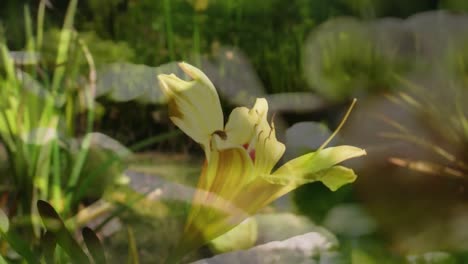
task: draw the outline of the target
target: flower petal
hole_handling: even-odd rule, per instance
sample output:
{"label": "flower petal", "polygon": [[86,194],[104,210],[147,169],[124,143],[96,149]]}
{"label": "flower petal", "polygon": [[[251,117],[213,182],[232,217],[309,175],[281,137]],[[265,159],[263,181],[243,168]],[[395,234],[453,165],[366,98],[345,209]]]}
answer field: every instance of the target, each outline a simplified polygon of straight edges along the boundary
{"label": "flower petal", "polygon": [[184,233],[183,241],[181,247],[187,250],[192,250],[197,247],[201,246],[205,243],[230,230],[249,216],[245,211],[234,204],[235,197],[243,195],[243,189],[251,175],[253,168],[252,161],[244,149],[240,147],[231,149],[219,150],[215,150],[210,154],[210,159],[204,166],[201,174]]}
{"label": "flower petal", "polygon": [[233,110],[230,115],[227,123],[224,130],[226,134],[226,140],[220,141],[218,145],[220,149],[229,148],[236,146],[241,146],[247,144],[251,144],[252,139],[256,136],[256,129],[262,119],[266,117],[268,110],[268,105],[266,99],[258,97],[253,107],[249,109],[245,107],[238,107]]}
{"label": "flower petal", "polygon": [[253,109],[259,116],[258,122],[256,125],[256,136],[251,144],[255,149],[254,175],[269,175],[276,164],[285,152],[285,145],[277,140],[273,121],[270,126],[267,120],[268,105],[266,99],[258,99]]}
{"label": "flower petal", "polygon": [[317,176],[320,181],[331,190],[335,191],[344,185],[351,183],[355,181],[357,177],[353,170],[342,166],[335,166],[328,169],[317,172]]}
{"label": "flower petal", "polygon": [[365,150],[350,146],[337,146],[328,148],[301,156],[286,163],[271,175],[265,176],[263,178],[271,183],[296,187],[309,182],[317,181],[321,181],[328,187],[333,190],[335,190],[347,183],[354,181],[356,177],[353,171],[344,167],[336,166],[335,165],[345,160],[356,157],[362,156],[366,154]]}
{"label": "flower petal", "polygon": [[178,127],[194,140],[204,146],[206,152],[210,150],[209,146],[211,135],[216,131],[221,131],[223,128],[223,114],[218,95],[213,85],[206,75],[196,68],[186,63],[181,63],[180,66],[184,72],[192,78],[192,81],[185,81],[172,74],[168,75],[162,74],[158,76],[163,91],[168,99],[170,117],[174,124]]}
{"label": "flower petal", "polygon": [[234,146],[241,146],[249,143],[255,132],[255,124],[258,123],[258,119],[257,114],[252,113],[248,108],[244,107],[237,107],[232,111],[230,115],[227,123],[224,130],[226,134],[226,140],[222,141],[219,141],[219,148],[222,149],[226,148],[230,148]]}
{"label": "flower petal", "polygon": [[243,187],[242,195],[237,196],[235,200],[233,201],[238,207],[243,209],[247,213],[251,215],[255,214],[261,209],[273,201],[280,196],[286,193],[281,191],[287,187],[282,185],[276,184],[272,184],[264,179],[263,177],[257,177]]}
{"label": "flower petal", "polygon": [[197,188],[214,193],[226,199],[229,199],[237,195],[252,173],[253,169],[253,164],[245,149],[240,147],[221,150],[217,150],[217,147],[213,141],[215,151],[213,151],[209,161],[205,164],[201,174]]}
{"label": "flower petal", "polygon": [[269,175],[274,167],[278,162],[284,153],[285,151],[285,145],[277,140],[273,122],[271,128],[266,122],[266,120],[262,120],[261,125],[259,126],[261,130],[258,133],[257,137],[257,141],[255,144],[255,152],[254,175]]}

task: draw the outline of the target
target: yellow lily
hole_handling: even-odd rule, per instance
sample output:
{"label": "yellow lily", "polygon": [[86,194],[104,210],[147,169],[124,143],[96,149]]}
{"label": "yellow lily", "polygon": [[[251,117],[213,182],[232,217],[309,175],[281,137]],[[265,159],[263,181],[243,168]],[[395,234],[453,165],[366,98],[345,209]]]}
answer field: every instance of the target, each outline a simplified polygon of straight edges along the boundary
{"label": "yellow lily", "polygon": [[326,148],[296,158],[286,163],[273,172],[273,169],[285,151],[285,145],[276,139],[274,124],[267,121],[268,105],[267,100],[259,97],[251,109],[244,107],[238,107],[233,110],[225,126],[220,101],[214,85],[202,71],[186,63],[179,63],[180,68],[193,80],[185,81],[172,74],[158,76],[163,91],[168,99],[170,120],[203,147],[206,159],[201,174],[185,228],[179,253],[186,253],[225,233],[279,197],[306,183],[320,181],[332,190],[336,190],[343,185],[354,181],[357,177],[352,170],[338,165],[337,164],[347,159],[365,155],[365,150],[350,146],[342,146]]}

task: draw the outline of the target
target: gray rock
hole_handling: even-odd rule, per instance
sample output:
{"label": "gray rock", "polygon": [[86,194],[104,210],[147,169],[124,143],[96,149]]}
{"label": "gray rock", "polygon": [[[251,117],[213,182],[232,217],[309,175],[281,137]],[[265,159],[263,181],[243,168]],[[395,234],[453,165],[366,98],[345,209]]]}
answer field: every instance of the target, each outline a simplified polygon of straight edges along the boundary
{"label": "gray rock", "polygon": [[200,260],[192,264],[214,264],[221,263],[225,264],[234,263],[270,264],[275,263],[320,264],[319,256],[323,253],[327,252],[333,249],[337,244],[336,240],[332,240],[319,232],[312,232],[293,237],[286,240],[270,242],[253,248],[248,250],[232,252],[216,256],[212,258]]}

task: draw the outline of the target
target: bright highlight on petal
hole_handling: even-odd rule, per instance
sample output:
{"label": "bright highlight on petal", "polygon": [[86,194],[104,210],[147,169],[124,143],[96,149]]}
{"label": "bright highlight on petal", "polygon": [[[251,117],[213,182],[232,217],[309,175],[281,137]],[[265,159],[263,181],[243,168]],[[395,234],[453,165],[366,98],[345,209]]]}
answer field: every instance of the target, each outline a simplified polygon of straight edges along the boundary
{"label": "bright highlight on petal", "polygon": [[[354,181],[356,177],[353,170],[337,165],[348,159],[357,157],[367,154],[364,150],[350,146],[342,146],[323,148],[291,160],[272,173],[272,171],[285,151],[285,145],[277,140],[273,121],[268,123],[268,102],[263,98],[257,99],[253,108],[238,107],[233,110],[224,128],[223,115],[219,99],[215,89],[209,78],[198,69],[186,63],[180,63],[182,70],[194,80],[188,82],[180,79],[174,75],[159,75],[163,91],[168,96],[170,119],[182,130],[204,148],[206,158],[186,224],[182,242],[177,253],[182,254],[195,249],[233,228],[251,215],[281,196],[304,184],[316,181],[320,181],[333,191],[346,184]],[[337,131],[325,142],[324,147],[337,132]],[[344,120],[339,127],[343,126]],[[345,117],[349,115],[350,109]]]}
{"label": "bright highlight on petal", "polygon": [[189,136],[208,150],[211,136],[214,132],[223,129],[223,115],[220,103],[219,98],[213,85],[206,75],[199,70],[188,64],[181,63],[180,66],[184,72],[192,78],[192,81],[185,81],[172,74],[167,76],[163,74],[158,76],[163,91],[168,99],[170,120]]}
{"label": "bright highlight on petal", "polygon": [[183,238],[186,250],[193,249],[209,241],[230,230],[249,216],[244,210],[232,202],[235,197],[242,195],[243,189],[252,172],[252,162],[244,149],[240,148],[234,148],[223,150],[216,150],[211,153],[210,160],[204,164],[195,195],[192,202],[192,209],[189,214]]}

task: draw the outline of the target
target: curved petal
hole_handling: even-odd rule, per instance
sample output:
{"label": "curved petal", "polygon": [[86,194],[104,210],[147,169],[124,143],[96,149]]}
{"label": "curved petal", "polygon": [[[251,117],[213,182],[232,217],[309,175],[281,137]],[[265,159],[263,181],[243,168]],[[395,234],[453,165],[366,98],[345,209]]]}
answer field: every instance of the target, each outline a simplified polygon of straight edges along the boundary
{"label": "curved petal", "polygon": [[269,175],[274,167],[283,155],[285,151],[285,145],[277,140],[273,122],[271,128],[266,121],[267,120],[262,120],[257,137],[255,145],[255,152],[254,175],[260,176]]}
{"label": "curved petal", "polygon": [[234,147],[232,146],[238,146],[249,145],[256,134],[256,129],[259,124],[261,119],[267,115],[268,109],[268,105],[266,99],[258,97],[254,105],[251,109],[244,107],[238,107],[233,110],[230,115],[227,123],[224,130],[226,134],[226,140],[223,142],[219,142],[219,149]]}
{"label": "curved petal", "polygon": [[[205,163],[200,178],[198,182],[197,189],[203,190],[217,195],[227,200],[231,199],[240,193],[244,185],[246,185],[252,174],[253,170],[253,164],[245,149],[240,147],[221,150],[217,150],[216,144],[209,161]],[[200,202],[199,200],[195,200],[196,202]]]}
{"label": "curved petal", "polygon": [[170,117],[174,124],[178,127],[194,140],[204,146],[205,151],[209,151],[209,144],[211,135],[216,131],[221,131],[223,128],[223,114],[218,95],[213,85],[206,75],[196,68],[186,63],[181,63],[180,66],[184,72],[192,78],[192,81],[185,81],[172,74],[168,75],[162,74],[158,76],[163,91],[168,99]]}
{"label": "curved petal", "polygon": [[336,190],[343,185],[354,181],[356,177],[353,171],[344,167],[334,165],[346,160],[364,155],[366,154],[365,150],[351,146],[338,146],[328,148],[301,156],[286,163],[271,175],[263,177],[264,179],[271,183],[296,187],[305,183],[316,181],[321,181],[332,190]]}
{"label": "curved petal", "polygon": [[215,150],[211,153],[210,160],[204,164],[187,222],[181,247],[185,250],[192,250],[198,247],[220,235],[230,230],[249,216],[243,209],[238,207],[233,202],[237,196],[242,196],[243,189],[246,185],[252,171],[252,161],[244,149],[239,147],[225,150]]}
{"label": "curved petal", "polygon": [[225,127],[226,139],[224,142],[220,142],[219,149],[228,148],[234,146],[241,146],[249,143],[251,139],[254,135],[255,129],[255,125],[258,121],[257,115],[252,113],[248,108],[244,107],[237,107],[232,111],[230,115],[227,123]]}
{"label": "curved petal", "polygon": [[276,184],[272,184],[264,179],[263,177],[257,177],[247,184],[243,189],[242,195],[237,196],[233,203],[237,205],[237,207],[242,208],[247,214],[254,215],[261,209],[276,199],[280,196],[288,192],[289,191],[283,191],[287,186]]}

